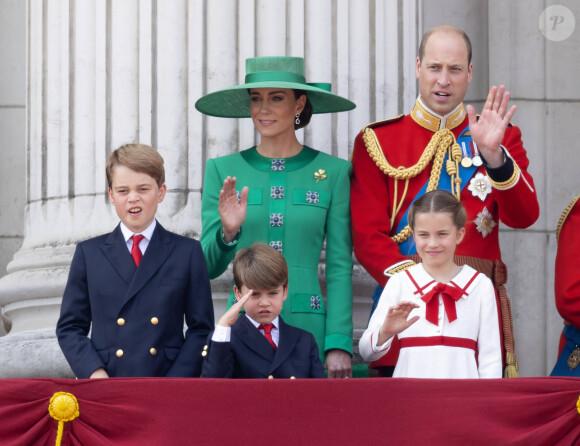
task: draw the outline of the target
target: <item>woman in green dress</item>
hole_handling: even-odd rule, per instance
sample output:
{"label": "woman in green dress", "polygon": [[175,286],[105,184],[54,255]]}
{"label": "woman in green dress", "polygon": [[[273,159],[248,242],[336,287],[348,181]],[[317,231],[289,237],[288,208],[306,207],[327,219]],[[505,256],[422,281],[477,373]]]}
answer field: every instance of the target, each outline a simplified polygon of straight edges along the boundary
{"label": "woman in green dress", "polygon": [[[311,332],[315,337],[330,378],[346,378],[351,376],[352,334],[352,267],[349,192],[351,163],[301,145],[294,131],[307,125],[313,113],[325,113],[352,110],[355,104],[330,92],[330,85],[305,83],[303,59],[294,57],[261,57],[246,59],[246,83],[206,95],[197,101],[196,108],[207,115],[233,118],[250,117],[261,138],[258,146],[226,156],[207,160],[202,199],[202,228],[201,243],[206,257],[210,278],[218,277],[226,270],[237,250],[258,241],[266,242],[286,258],[289,268],[289,291],[281,316],[288,323]],[[325,273],[327,292],[325,300],[318,279],[318,267],[325,239],[326,243]],[[228,306],[234,301],[232,292]]]}

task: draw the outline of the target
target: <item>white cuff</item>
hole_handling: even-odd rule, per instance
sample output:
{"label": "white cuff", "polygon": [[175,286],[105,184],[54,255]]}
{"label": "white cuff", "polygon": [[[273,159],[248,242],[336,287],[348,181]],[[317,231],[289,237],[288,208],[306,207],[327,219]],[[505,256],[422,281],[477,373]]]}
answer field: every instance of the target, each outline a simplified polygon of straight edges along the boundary
{"label": "white cuff", "polygon": [[212,341],[215,342],[230,342],[231,336],[231,327],[227,327],[219,325],[215,325],[215,330],[212,336]]}

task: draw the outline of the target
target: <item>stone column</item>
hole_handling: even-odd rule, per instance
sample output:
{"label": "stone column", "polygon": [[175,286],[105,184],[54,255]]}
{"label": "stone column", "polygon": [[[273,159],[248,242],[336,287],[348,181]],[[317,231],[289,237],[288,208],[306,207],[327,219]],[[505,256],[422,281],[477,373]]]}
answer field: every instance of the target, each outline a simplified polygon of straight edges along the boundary
{"label": "stone column", "polygon": [[[26,3],[18,0],[0,0],[0,53],[2,62],[0,66],[0,175],[3,192],[0,196],[0,278],[5,274],[7,264],[22,244],[24,235],[24,208],[26,204],[26,152],[25,148],[26,124],[26,26]],[[0,312],[0,336],[5,336],[9,323]]]}
{"label": "stone column", "polygon": [[[194,103],[203,94],[244,81],[246,57],[273,55],[305,56],[308,81],[332,82],[333,91],[353,99],[359,106],[354,112],[315,117],[298,138],[320,150],[347,159],[357,132],[369,121],[393,114],[416,94],[407,92],[399,80],[405,78],[397,63],[407,47],[397,43],[401,38],[413,48],[414,40],[407,42],[406,35],[416,35],[414,6],[398,10],[400,2],[363,0],[359,2],[321,0],[177,0],[169,2],[154,0],[101,1],[35,0],[28,2],[27,21],[28,95],[26,101],[27,150],[26,207],[23,244],[7,267],[7,275],[0,279],[0,303],[9,333],[0,337],[0,377],[73,376],[56,343],[54,332],[72,253],[77,242],[112,230],[118,220],[107,199],[104,168],[107,155],[121,144],[137,141],[155,146],[165,159],[168,194],[158,213],[159,221],[170,230],[197,238],[201,231],[200,209],[204,166],[207,158],[228,154],[255,145],[256,138],[251,121],[205,117],[195,110]],[[370,278],[357,266],[355,277],[355,327],[363,329],[370,306]],[[229,271],[213,282],[216,315],[222,313],[232,277]]]}

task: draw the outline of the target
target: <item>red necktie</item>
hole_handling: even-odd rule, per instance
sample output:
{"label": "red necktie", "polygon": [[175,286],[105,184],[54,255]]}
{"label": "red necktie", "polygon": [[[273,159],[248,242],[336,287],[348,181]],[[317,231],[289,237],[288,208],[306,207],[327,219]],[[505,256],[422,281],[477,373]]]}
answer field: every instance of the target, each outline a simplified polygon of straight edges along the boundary
{"label": "red necktie", "polygon": [[258,328],[259,329],[263,329],[265,333],[264,333],[266,338],[275,350],[277,350],[277,347],[273,340],[271,333],[272,329],[274,328],[274,324],[268,323],[270,324],[260,324]]}
{"label": "red necktie", "polygon": [[131,237],[133,240],[133,245],[131,251],[131,255],[137,267],[139,266],[141,260],[143,255],[140,249],[139,244],[144,237],[143,235],[134,235]]}
{"label": "red necktie", "polygon": [[446,285],[448,284],[437,283],[428,293],[421,298],[426,304],[426,320],[438,326],[439,298],[438,300],[439,293],[441,293],[445,311],[447,314],[449,322],[453,322],[457,317],[455,302],[460,299],[464,292],[463,290],[457,287]]}

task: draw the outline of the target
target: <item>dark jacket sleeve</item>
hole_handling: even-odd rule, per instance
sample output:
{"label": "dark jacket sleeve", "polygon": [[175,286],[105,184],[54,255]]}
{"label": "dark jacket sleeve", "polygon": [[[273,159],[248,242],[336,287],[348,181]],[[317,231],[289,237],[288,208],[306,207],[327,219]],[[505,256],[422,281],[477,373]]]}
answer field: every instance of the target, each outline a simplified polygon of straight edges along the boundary
{"label": "dark jacket sleeve", "polygon": [[210,378],[233,378],[234,364],[234,356],[231,342],[213,342],[211,339],[213,333],[212,331],[207,340],[207,352],[203,363],[201,377]]}
{"label": "dark jacket sleeve", "polygon": [[171,377],[200,377],[203,359],[201,353],[208,335],[214,328],[214,315],[210,284],[204,256],[199,241],[194,241],[190,262],[190,280],[185,299],[185,322],[188,327],[185,334],[185,340],[175,361],[166,376]]}
{"label": "dark jacket sleeve", "polygon": [[62,301],[60,317],[57,323],[56,332],[59,344],[71,368],[77,377],[82,379],[87,378],[98,368],[104,367],[103,362],[88,337],[92,319],[88,287],[85,257],[82,243],[76,247]]}

